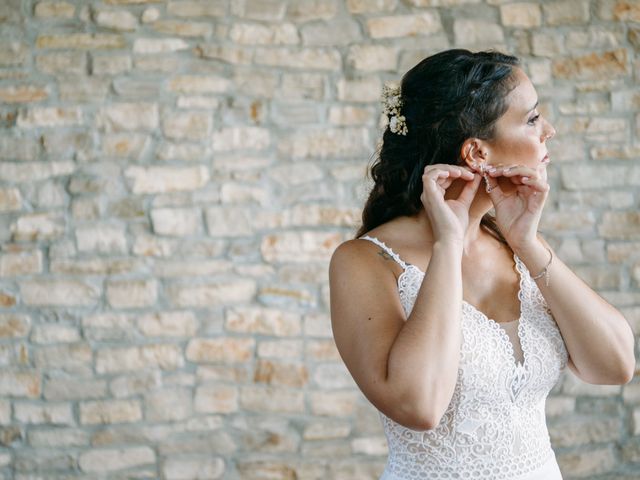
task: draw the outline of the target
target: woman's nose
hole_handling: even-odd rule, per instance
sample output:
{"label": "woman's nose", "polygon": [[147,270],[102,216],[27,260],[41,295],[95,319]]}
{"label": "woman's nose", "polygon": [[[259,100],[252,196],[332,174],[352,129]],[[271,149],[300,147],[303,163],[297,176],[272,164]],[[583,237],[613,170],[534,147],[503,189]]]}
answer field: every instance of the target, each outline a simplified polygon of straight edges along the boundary
{"label": "woman's nose", "polygon": [[546,123],[544,132],[542,137],[542,141],[545,141],[552,138],[555,135],[556,131],[554,127],[548,122],[544,122]]}

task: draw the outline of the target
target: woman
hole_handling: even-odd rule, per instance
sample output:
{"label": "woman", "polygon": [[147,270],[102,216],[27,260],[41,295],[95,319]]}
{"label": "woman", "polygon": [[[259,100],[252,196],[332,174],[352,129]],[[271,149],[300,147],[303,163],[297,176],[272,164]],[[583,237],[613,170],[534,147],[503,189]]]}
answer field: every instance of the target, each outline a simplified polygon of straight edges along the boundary
{"label": "woman", "polygon": [[474,53],[456,48],[424,59],[404,76],[398,90],[385,89],[384,103],[389,119],[378,158],[372,169],[374,185],[364,208],[363,225],[356,238],[337,247],[330,264],[331,317],[335,341],[344,362],[363,393],[380,412],[389,446],[389,456],[382,480],[475,478],[480,479],[562,479],[545,424],[545,399],[567,365],[583,381],[595,384],[625,384],[632,378],[635,366],[633,333],[623,316],[574,275],[536,231],[549,188],[545,169],[549,161],[546,143],[556,132],[537,110],[537,93],[515,57],[491,51]]}

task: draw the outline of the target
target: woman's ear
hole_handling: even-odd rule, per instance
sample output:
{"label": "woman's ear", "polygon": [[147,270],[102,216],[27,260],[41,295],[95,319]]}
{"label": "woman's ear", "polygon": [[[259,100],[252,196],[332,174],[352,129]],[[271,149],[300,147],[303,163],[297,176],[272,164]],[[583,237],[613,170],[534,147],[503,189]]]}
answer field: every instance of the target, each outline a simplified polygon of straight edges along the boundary
{"label": "woman's ear", "polygon": [[482,173],[487,165],[487,154],[486,147],[482,141],[476,138],[468,138],[463,144],[461,148],[461,157],[465,165],[466,165],[474,171],[478,171]]}

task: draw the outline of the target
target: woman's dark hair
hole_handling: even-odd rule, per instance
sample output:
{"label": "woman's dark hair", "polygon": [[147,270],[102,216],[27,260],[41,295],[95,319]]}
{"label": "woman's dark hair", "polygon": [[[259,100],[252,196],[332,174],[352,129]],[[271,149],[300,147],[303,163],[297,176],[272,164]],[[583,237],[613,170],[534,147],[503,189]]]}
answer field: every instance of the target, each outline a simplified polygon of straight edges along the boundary
{"label": "woman's dark hair", "polygon": [[[407,135],[399,135],[386,128],[370,173],[374,183],[362,213],[362,225],[357,233],[358,237],[378,226],[399,216],[416,214],[423,208],[420,198],[422,191],[422,176],[425,166],[439,163],[460,165],[462,161],[460,150],[465,140],[472,137],[488,140],[494,139],[496,121],[507,111],[506,95],[516,86],[513,66],[519,66],[519,58],[494,51],[473,52],[462,49],[450,49],[427,57],[411,69],[403,77],[400,86],[402,103],[401,114],[405,117],[408,130]],[[487,214],[482,220],[482,226],[506,244],[491,215]]]}

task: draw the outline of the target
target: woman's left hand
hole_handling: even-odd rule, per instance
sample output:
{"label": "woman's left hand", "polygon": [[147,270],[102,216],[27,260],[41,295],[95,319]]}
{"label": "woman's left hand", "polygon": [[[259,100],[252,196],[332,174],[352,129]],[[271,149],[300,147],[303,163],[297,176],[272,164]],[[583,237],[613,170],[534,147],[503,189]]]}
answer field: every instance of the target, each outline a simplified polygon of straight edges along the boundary
{"label": "woman's left hand", "polygon": [[[513,250],[516,251],[529,245],[536,241],[538,226],[544,205],[550,188],[547,182],[546,166],[541,166],[537,169],[521,165],[514,165],[507,167],[499,167],[489,172],[487,179],[490,187],[489,195],[495,208],[496,222],[501,232]],[[515,189],[503,189],[498,181],[501,176],[505,178],[515,185]]]}

